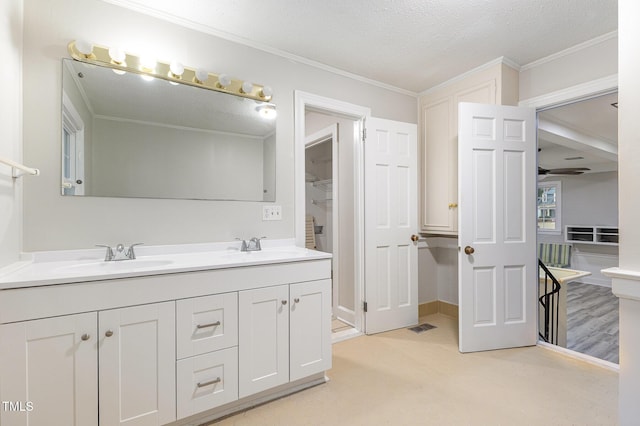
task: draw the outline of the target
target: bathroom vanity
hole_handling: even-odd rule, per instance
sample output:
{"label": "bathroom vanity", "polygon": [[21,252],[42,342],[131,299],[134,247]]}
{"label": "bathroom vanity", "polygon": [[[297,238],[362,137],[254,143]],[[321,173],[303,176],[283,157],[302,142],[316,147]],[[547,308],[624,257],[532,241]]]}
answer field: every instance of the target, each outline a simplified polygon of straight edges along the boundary
{"label": "bathroom vanity", "polygon": [[331,367],[330,319],[331,254],[294,247],[292,241],[272,241],[259,252],[239,252],[239,243],[136,248],[138,259],[105,263],[102,250],[37,253],[29,260],[0,276],[0,400],[12,402],[11,409],[0,411],[0,423],[6,426],[52,424],[79,425],[195,425],[326,381],[324,372]]}

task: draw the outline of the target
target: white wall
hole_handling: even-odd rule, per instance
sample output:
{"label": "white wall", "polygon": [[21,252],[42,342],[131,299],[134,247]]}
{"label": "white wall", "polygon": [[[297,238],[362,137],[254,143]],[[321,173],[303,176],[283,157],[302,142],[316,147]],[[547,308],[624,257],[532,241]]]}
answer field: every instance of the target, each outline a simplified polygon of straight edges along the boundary
{"label": "white wall", "polygon": [[[294,237],[294,159],[293,93],[296,89],[369,107],[375,117],[417,123],[416,98],[348,78],[136,13],[98,0],[54,0],[45,2],[38,0],[25,0],[24,79],[30,82],[24,89],[24,107],[29,112],[24,118],[24,160],[42,169],[42,177],[28,181],[24,189],[24,247],[26,251],[92,247],[96,243],[109,243],[143,241],[148,244],[158,244],[232,240],[235,236],[264,235],[273,238]],[[276,159],[276,203],[283,208],[283,221],[261,222],[261,202],[239,202],[63,197],[59,195],[60,161],[60,124],[61,58],[68,57],[66,47],[69,41],[80,38],[89,39],[98,44],[110,46],[123,46],[125,50],[140,54],[148,52],[163,60],[169,61],[176,58],[187,66],[207,68],[213,72],[224,72],[234,77],[272,86],[274,90],[274,101],[278,107]],[[109,220],[118,212],[126,212],[126,220]]]}
{"label": "white wall", "polygon": [[[23,4],[22,0],[0,1],[0,56],[3,62],[3,75],[0,81],[0,93],[2,94],[0,102],[0,155],[19,163],[22,159],[22,58]],[[37,179],[38,177],[28,176],[14,180],[11,174],[11,168],[5,165],[0,164],[0,267],[17,261],[21,247],[22,213],[22,179]]]}
{"label": "white wall", "polygon": [[[639,292],[631,290],[640,286],[640,227],[637,222],[640,217],[640,166],[640,121],[637,113],[640,109],[640,57],[637,53],[640,49],[640,3],[636,0],[619,0],[620,53],[618,134],[619,139],[619,224],[623,232],[620,244],[620,268],[635,276],[626,283],[621,280],[619,289],[624,289],[624,285],[628,284],[626,295],[620,299],[620,376],[619,399],[619,424],[624,425],[636,425],[640,416],[640,405],[637,398],[640,393],[640,308]],[[618,284],[615,280],[613,286],[615,292]]]}

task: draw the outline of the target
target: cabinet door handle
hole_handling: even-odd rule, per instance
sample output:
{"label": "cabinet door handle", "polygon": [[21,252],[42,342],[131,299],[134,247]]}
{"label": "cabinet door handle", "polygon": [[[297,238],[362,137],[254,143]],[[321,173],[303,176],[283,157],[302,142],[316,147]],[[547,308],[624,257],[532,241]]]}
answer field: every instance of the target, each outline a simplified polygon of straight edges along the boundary
{"label": "cabinet door handle", "polygon": [[299,298],[295,298],[294,301],[295,303],[299,303],[300,301],[300,299]]}
{"label": "cabinet door handle", "polygon": [[86,341],[90,339],[90,335],[86,333],[81,336],[81,340]]}
{"label": "cabinet door handle", "polygon": [[287,304],[287,300],[283,300],[281,301],[282,305],[286,305]]}
{"label": "cabinet door handle", "polygon": [[198,329],[213,327],[221,325],[221,323],[220,321],[216,321],[216,322],[204,324],[199,324],[195,327]]}
{"label": "cabinet door handle", "polygon": [[107,337],[111,337],[113,335],[113,331],[109,330],[108,329],[105,333],[106,338]]}
{"label": "cabinet door handle", "polygon": [[219,377],[216,378],[216,379],[205,382],[199,382],[197,383],[197,387],[200,388],[204,387],[221,382],[221,378]]}

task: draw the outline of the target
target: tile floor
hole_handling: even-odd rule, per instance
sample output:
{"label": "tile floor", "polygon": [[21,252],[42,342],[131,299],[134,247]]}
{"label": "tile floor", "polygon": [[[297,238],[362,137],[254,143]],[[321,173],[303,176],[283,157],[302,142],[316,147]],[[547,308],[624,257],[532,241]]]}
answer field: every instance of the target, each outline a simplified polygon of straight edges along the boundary
{"label": "tile floor", "polygon": [[440,314],[422,317],[420,323],[427,322],[438,327],[420,334],[404,329],[346,340],[333,345],[333,368],[327,372],[329,382],[221,420],[216,425],[496,425],[613,425],[617,423],[618,373],[539,347],[531,347],[460,355],[457,348],[457,320]]}

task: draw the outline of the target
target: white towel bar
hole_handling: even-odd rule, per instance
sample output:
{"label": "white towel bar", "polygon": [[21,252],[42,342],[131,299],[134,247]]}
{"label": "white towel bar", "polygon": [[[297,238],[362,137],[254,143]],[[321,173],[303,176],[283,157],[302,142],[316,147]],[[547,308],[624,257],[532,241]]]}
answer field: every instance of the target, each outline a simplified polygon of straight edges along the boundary
{"label": "white towel bar", "polygon": [[36,176],[40,174],[39,169],[35,168],[31,168],[24,165],[5,158],[0,156],[0,163],[8,165],[12,168],[12,177],[15,178],[20,177],[25,174],[36,175]]}

